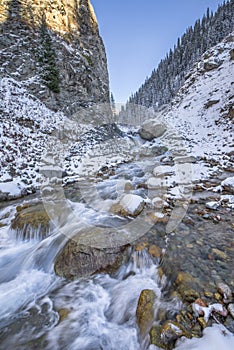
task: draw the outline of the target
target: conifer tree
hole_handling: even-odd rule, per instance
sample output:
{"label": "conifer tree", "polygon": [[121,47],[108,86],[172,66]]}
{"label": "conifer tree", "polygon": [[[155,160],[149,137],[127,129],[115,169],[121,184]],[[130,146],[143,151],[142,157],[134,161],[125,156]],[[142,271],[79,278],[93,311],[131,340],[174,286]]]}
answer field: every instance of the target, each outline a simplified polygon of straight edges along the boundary
{"label": "conifer tree", "polygon": [[40,42],[41,46],[39,52],[39,62],[41,66],[41,70],[40,74],[43,82],[50,90],[56,93],[59,93],[59,71],[57,66],[56,57],[56,53],[53,47],[52,40],[49,33],[46,23],[44,14],[42,17],[40,31]]}

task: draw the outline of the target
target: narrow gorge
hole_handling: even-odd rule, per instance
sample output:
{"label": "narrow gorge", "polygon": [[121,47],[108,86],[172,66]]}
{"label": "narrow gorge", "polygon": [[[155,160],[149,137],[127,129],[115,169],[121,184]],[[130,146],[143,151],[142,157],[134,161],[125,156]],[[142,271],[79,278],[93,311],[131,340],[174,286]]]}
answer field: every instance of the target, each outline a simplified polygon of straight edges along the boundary
{"label": "narrow gorge", "polygon": [[[183,81],[166,105],[154,104],[161,95],[146,84],[119,112],[111,105],[106,53],[93,8],[89,0],[0,0],[0,349],[21,350],[43,349],[48,350],[187,350],[216,349],[231,350],[234,345],[234,226],[233,222],[234,194],[233,165],[234,161],[233,90],[234,40],[233,16],[227,17],[228,25],[224,35],[200,54],[183,75]],[[223,5],[227,14],[234,1],[229,1]],[[154,97],[148,106],[146,102],[151,93]]]}

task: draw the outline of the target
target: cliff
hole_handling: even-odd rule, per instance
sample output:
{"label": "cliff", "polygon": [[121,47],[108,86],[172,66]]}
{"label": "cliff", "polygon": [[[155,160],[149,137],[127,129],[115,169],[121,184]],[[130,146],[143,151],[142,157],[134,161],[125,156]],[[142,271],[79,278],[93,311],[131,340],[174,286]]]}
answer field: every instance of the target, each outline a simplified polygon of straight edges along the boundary
{"label": "cliff", "polygon": [[63,111],[67,116],[71,116],[78,112],[80,107],[85,107],[95,103],[109,102],[109,82],[105,49],[99,33],[97,21],[91,4],[89,0],[73,0],[69,1],[63,0],[0,0],[0,77],[13,78],[22,83],[27,90],[38,98],[49,108],[55,111]]}

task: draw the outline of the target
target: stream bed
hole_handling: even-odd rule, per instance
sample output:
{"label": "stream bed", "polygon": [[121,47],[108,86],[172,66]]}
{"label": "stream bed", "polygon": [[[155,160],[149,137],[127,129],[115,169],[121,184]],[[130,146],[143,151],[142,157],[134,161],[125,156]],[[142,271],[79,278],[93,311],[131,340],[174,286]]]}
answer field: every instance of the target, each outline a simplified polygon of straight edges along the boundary
{"label": "stream bed", "polygon": [[[228,197],[222,199],[220,194],[208,189],[220,184],[225,177],[231,176],[231,173],[219,172],[217,168],[210,169],[210,165],[199,160],[186,163],[184,169],[173,162],[173,154],[165,145],[144,142],[137,136],[130,133],[127,140],[132,148],[132,141],[135,146],[129,160],[101,167],[95,163],[96,175],[89,171],[90,177],[82,177],[77,181],[66,186],[45,184],[40,194],[10,202],[1,203],[0,216],[0,349],[23,350],[37,349],[56,350],[64,349],[71,350],[154,350],[160,348],[152,344],[149,332],[141,334],[136,315],[140,295],[143,290],[151,290],[155,293],[154,314],[151,323],[162,324],[168,320],[177,319],[176,315],[186,313],[192,302],[197,298],[203,298],[208,304],[220,301],[222,297],[217,291],[217,283],[226,283],[231,289],[233,294],[234,286],[233,262],[234,258],[234,242],[233,211]],[[95,227],[111,229],[117,236],[125,230],[127,234],[125,240],[119,239],[129,245],[128,258],[114,273],[103,272],[69,281],[54,274],[54,262],[57,255],[77,228]],[[234,342],[234,320],[230,315],[225,319],[218,315],[215,322],[206,325],[210,326],[214,323],[220,324],[205,331],[204,338],[175,343],[177,349],[203,349],[208,343],[211,350],[218,344],[226,350],[233,348]],[[17,213],[42,201],[52,222],[48,230],[43,231],[43,225],[28,230],[24,228],[12,229],[12,223]],[[141,214],[135,217],[119,215],[110,211],[112,207],[127,192],[144,199],[145,207]],[[165,206],[155,208],[152,203],[154,198],[164,199]],[[215,209],[207,207],[207,202],[216,202],[220,205]],[[160,256],[150,253],[155,245],[160,251]],[[86,169],[93,166],[90,157],[86,163]],[[223,192],[224,196],[232,196],[227,192]],[[208,342],[215,338],[213,346]],[[202,327],[197,334],[202,336]],[[133,234],[128,235],[129,230],[133,230]],[[193,178],[188,176],[193,171]]]}

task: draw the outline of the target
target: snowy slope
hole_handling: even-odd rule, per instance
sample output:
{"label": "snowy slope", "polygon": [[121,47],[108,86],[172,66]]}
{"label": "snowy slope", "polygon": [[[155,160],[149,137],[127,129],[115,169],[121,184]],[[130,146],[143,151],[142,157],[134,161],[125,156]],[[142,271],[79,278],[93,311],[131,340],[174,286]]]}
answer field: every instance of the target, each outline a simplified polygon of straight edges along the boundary
{"label": "snowy slope", "polygon": [[234,47],[234,35],[231,35],[218,45],[206,52],[188,75],[185,83],[174,100],[169,110],[163,112],[158,116],[178,130],[185,141],[188,152],[195,156],[220,159],[223,154],[232,152],[234,145],[233,111],[234,93],[234,61],[231,57],[231,51]]}
{"label": "snowy slope", "polygon": [[[28,93],[26,89],[21,84],[10,78],[3,78],[0,82],[0,192],[10,192],[14,196],[18,196],[23,191],[26,193],[31,191],[39,185],[40,181],[39,167],[42,154],[46,146],[46,143],[56,129],[58,129],[67,122],[67,118],[61,113],[56,113],[50,110],[41,102],[36,98]],[[10,182],[14,179],[14,183]]]}

